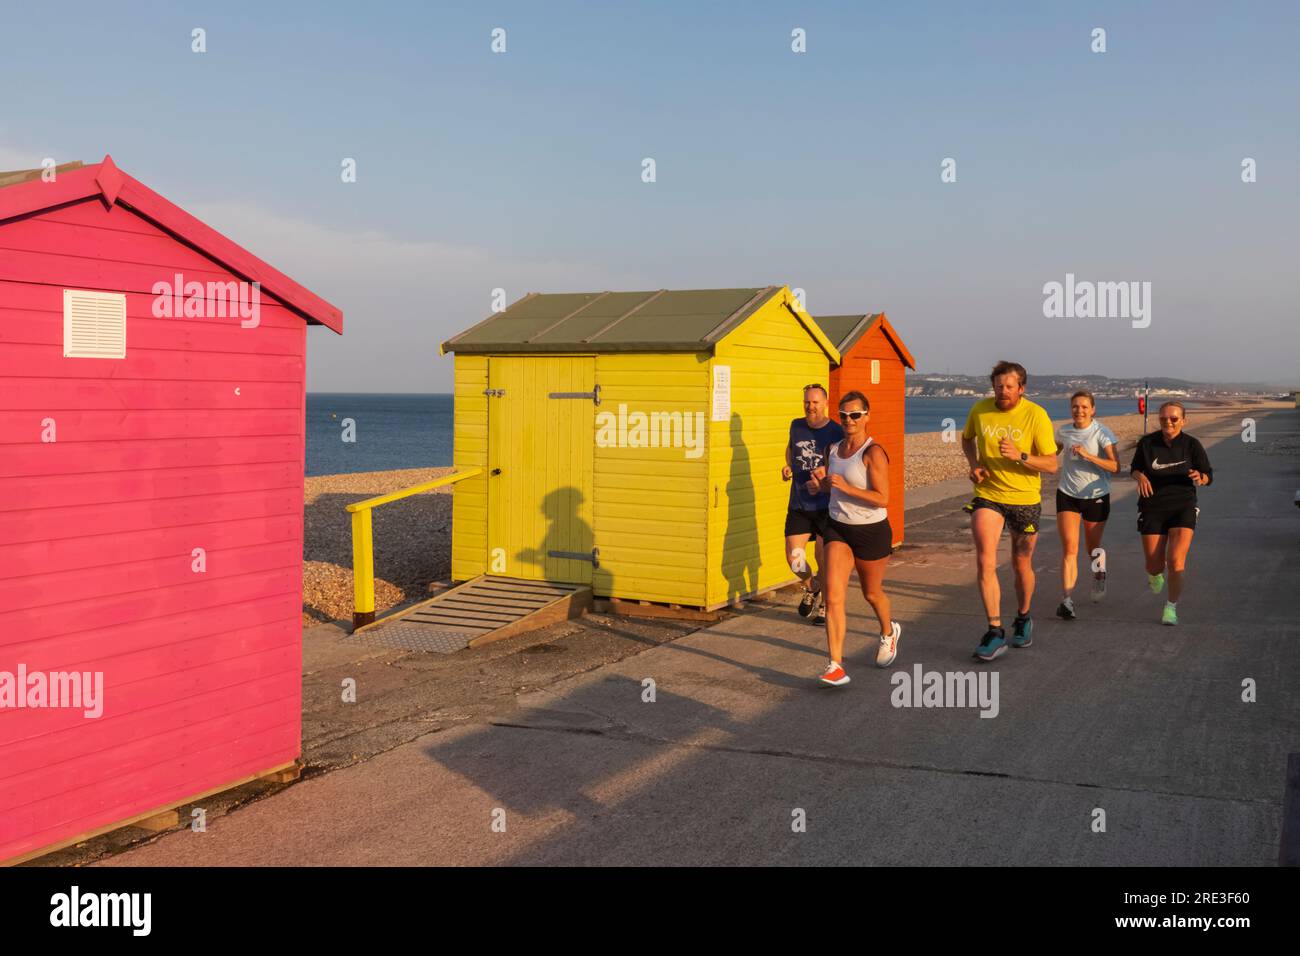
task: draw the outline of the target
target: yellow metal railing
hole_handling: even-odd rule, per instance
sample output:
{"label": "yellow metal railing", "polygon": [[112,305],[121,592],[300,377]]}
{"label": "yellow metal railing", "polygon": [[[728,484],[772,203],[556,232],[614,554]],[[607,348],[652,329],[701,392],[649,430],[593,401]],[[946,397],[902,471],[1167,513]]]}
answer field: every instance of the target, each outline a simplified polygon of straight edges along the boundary
{"label": "yellow metal railing", "polygon": [[352,516],[353,569],[354,573],[354,630],[374,621],[375,616],[372,511],[375,507],[451,484],[481,474],[483,468],[472,468],[452,473],[431,481],[347,505],[346,509]]}

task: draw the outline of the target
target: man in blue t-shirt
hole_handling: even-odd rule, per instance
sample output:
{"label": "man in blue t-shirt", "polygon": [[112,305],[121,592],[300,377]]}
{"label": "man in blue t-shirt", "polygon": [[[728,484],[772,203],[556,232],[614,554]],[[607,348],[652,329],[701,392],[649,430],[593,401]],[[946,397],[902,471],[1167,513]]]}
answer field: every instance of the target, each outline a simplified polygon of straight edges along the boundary
{"label": "man in blue t-shirt", "polygon": [[807,545],[815,537],[815,558],[819,573],[823,565],[823,541],[829,518],[829,495],[816,492],[817,484],[812,478],[813,469],[825,466],[827,446],[844,438],[842,427],[827,416],[828,396],[826,389],[819,384],[812,384],[803,389],[804,416],[791,422],[785,455],[786,465],[782,471],[783,480],[792,482],[785,529],[787,563],[805,585],[798,610],[802,617],[813,615],[813,623],[825,624],[825,607],[820,603],[821,591],[819,575],[814,575],[807,558]]}

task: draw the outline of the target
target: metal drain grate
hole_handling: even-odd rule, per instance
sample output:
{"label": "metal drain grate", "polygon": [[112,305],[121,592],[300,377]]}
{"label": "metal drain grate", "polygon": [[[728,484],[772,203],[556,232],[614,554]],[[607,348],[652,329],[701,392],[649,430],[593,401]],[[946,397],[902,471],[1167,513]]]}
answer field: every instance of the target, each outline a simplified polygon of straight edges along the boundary
{"label": "metal drain grate", "polygon": [[353,634],[349,639],[370,645],[376,645],[405,650],[442,653],[452,653],[465,649],[473,638],[483,632],[479,629],[465,630],[435,627],[429,625],[398,620]]}

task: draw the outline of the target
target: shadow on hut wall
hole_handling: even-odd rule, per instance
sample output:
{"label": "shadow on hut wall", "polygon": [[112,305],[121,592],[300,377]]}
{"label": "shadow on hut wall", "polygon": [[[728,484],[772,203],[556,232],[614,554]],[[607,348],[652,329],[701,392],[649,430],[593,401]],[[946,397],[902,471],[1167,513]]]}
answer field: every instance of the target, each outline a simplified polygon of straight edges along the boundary
{"label": "shadow on hut wall", "polygon": [[[580,489],[570,486],[551,490],[543,499],[540,509],[548,524],[540,548],[524,548],[514,555],[514,560],[520,564],[534,566],[544,579],[551,580],[552,576],[546,573],[548,557],[551,552],[561,552],[590,554],[594,545],[594,530],[584,516],[582,505],[586,499]],[[559,566],[561,572],[554,579],[573,581],[580,575],[575,566],[578,559],[561,560]]]}
{"label": "shadow on hut wall", "polygon": [[726,487],[727,501],[727,520],[722,553],[722,571],[727,581],[727,599],[729,603],[757,590],[760,561],[755,496],[751,457],[743,436],[743,420],[741,414],[733,413],[730,423],[729,437],[731,452],[731,463]]}

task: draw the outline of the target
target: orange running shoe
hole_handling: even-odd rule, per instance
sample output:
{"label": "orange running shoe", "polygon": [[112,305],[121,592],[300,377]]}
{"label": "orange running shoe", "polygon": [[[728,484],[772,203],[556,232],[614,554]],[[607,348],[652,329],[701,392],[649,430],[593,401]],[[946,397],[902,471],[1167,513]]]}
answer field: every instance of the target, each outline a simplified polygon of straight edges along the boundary
{"label": "orange running shoe", "polygon": [[822,683],[832,686],[840,686],[849,683],[850,679],[842,667],[840,663],[832,661],[820,677]]}

